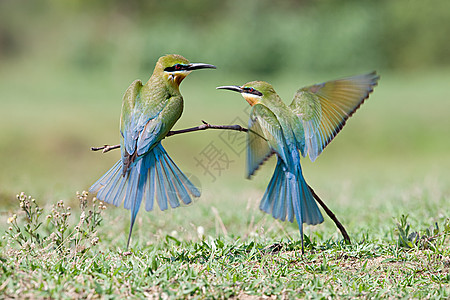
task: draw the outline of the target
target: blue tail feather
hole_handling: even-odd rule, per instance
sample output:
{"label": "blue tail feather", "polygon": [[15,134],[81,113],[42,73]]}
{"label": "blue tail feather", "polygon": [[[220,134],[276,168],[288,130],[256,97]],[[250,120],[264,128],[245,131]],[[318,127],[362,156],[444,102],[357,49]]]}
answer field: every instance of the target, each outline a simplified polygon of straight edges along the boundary
{"label": "blue tail feather", "polygon": [[[132,191],[130,196],[132,197],[134,196],[135,201],[132,201],[131,206],[131,217],[129,234],[127,242],[127,249],[128,249],[131,237],[132,229],[134,225],[136,218],[138,212],[141,204],[141,202],[145,193],[146,187],[147,175],[148,169],[143,168],[145,169],[140,168],[139,163],[136,167],[137,171],[134,172],[138,174],[141,169],[142,173],[137,175],[137,182],[138,188],[133,191]],[[143,164],[142,162],[141,160],[141,164]],[[132,184],[130,181],[130,185]]]}
{"label": "blue tail feather", "polygon": [[156,170],[155,165],[156,163],[155,156],[150,156],[148,160],[147,161],[146,167],[149,169],[148,174],[147,188],[148,187],[145,197],[145,207],[146,211],[151,211],[153,208],[156,188],[155,184],[156,184],[155,176],[156,178]]}
{"label": "blue tail feather", "polygon": [[166,192],[167,198],[169,201],[170,206],[173,208],[180,206],[180,202],[177,198],[181,198],[185,195],[180,195],[180,194],[174,184],[178,183],[177,182],[177,175],[172,172],[170,172],[170,167],[167,162],[166,157],[168,155],[162,155],[160,156],[158,161],[161,167],[162,176],[164,183],[165,188],[166,186]]}
{"label": "blue tail feather", "polygon": [[304,196],[302,200],[302,217],[305,223],[306,223],[310,225],[315,225],[323,222],[324,220],[322,215],[315,201],[316,200],[311,201],[309,200],[314,198],[307,184],[303,178],[304,177],[301,178],[303,179],[298,182],[302,185],[300,187],[304,194]]}
{"label": "blue tail feather", "polygon": [[287,190],[285,182],[284,183],[285,179],[284,177],[283,181],[280,181],[280,194],[279,209],[279,213],[277,217],[279,219],[282,221],[284,221],[286,220],[287,208],[287,202],[286,200]]}
{"label": "blue tail feather", "polygon": [[109,170],[98,180],[90,187],[89,191],[93,193],[101,192],[104,190],[106,183],[107,182],[111,181],[111,180],[117,173],[121,168],[122,166],[121,161],[119,161]]}
{"label": "blue tail feather", "polygon": [[167,210],[168,208],[166,189],[165,182],[163,177],[161,163],[160,165],[159,160],[156,165],[156,175],[157,173],[156,180],[156,195],[157,201],[159,206],[162,211]]}
{"label": "blue tail feather", "polygon": [[[191,199],[187,190],[180,178],[180,176],[178,176],[178,172],[180,172],[177,168],[175,169],[171,164],[171,163],[176,167],[176,166],[167,156],[163,158],[165,159],[165,165],[170,167],[170,172],[169,170],[165,171],[170,174],[171,171],[172,173],[176,175],[171,177],[174,182],[174,189],[179,196],[182,202],[186,204],[187,204],[191,203]],[[183,175],[185,174],[180,173]]]}
{"label": "blue tail feather", "polygon": [[[192,183],[187,177],[178,167],[173,161],[170,156],[166,155],[165,158],[167,164],[170,168],[174,176],[175,174],[174,178],[178,179],[182,186],[184,186],[186,191],[187,191],[195,197],[200,197],[201,193],[200,192]],[[188,202],[182,201],[186,204],[190,204],[191,200],[189,196]]]}
{"label": "blue tail feather", "polygon": [[[302,253],[304,252],[303,233],[303,223],[304,221],[302,216],[301,197],[305,197],[303,191],[299,190],[298,187],[299,187],[295,177],[294,178],[293,174],[288,174],[292,176],[289,179],[289,184],[292,191],[292,197],[293,207],[300,233],[302,248]],[[301,192],[304,195],[300,195]]]}
{"label": "blue tail feather", "polygon": [[[279,219],[283,221],[283,213],[286,209],[285,204],[284,194],[285,190],[285,179],[283,175],[284,174],[278,174],[278,177],[280,177],[276,182],[275,186],[274,187],[277,192],[278,190],[278,193],[272,193],[271,201],[273,202],[273,216],[277,219]],[[279,200],[277,201],[276,197],[279,197]]]}
{"label": "blue tail feather", "polygon": [[[117,188],[110,196],[114,200],[112,204],[116,206],[117,208],[125,199],[126,185],[127,181],[125,180],[121,180]],[[107,200],[108,195],[105,197]]]}
{"label": "blue tail feather", "polygon": [[142,160],[140,160],[131,168],[125,176],[126,178],[128,175],[128,180],[125,199],[124,204],[124,208],[126,209],[130,209],[132,208],[132,204],[136,202],[138,200],[140,201],[141,199],[136,199],[136,194],[138,186],[139,177],[139,173],[138,169],[141,165]]}
{"label": "blue tail feather", "polygon": [[166,188],[165,190],[167,198],[169,203],[172,208],[179,207],[180,203],[178,199],[178,194],[175,188],[171,179],[172,178],[169,178],[167,166],[164,157],[161,157],[160,160],[162,161],[161,166],[162,176],[164,184]]}
{"label": "blue tail feather", "polygon": [[[271,210],[273,213],[276,207],[276,196],[279,196],[275,194],[277,193],[269,193],[268,195],[270,203],[270,207]],[[276,179],[275,177],[275,179],[273,183],[271,191],[272,190],[278,190],[282,180],[282,178],[279,173]]]}
{"label": "blue tail feather", "polygon": [[114,182],[115,183],[107,186],[106,186],[102,189],[100,191],[97,196],[99,198],[108,198],[107,195],[111,194],[115,188],[118,180],[120,180],[120,176],[116,176],[117,173],[121,172],[121,167],[120,165],[113,167],[115,168],[111,174],[106,179],[105,177],[105,181],[108,180],[113,180]]}
{"label": "blue tail feather", "polygon": [[[294,222],[294,212],[293,201],[287,201],[287,210],[286,208],[287,214],[287,220],[292,223]],[[286,195],[286,199],[292,199],[292,191],[286,183],[285,186],[287,191]]]}
{"label": "blue tail feather", "polygon": [[267,213],[271,213],[272,211],[273,203],[271,202],[272,198],[272,194],[274,193],[275,188],[274,188],[276,180],[279,174],[278,173],[276,168],[275,171],[270,181],[266,190],[260,203],[260,209],[266,212]]}
{"label": "blue tail feather", "polygon": [[172,208],[180,206],[180,199],[183,203],[188,204],[192,201],[190,196],[199,197],[200,193],[199,191],[182,172],[171,159],[160,143],[149,152],[136,161],[124,175],[123,172],[123,165],[121,159],[94,184],[90,187],[89,191],[93,193],[97,192],[97,198],[102,201],[118,206],[123,202],[125,208],[131,210],[131,216],[129,242],[133,226],[142,201],[145,201],[145,209],[148,211],[153,209],[155,197],[161,210],[167,209],[169,203]]}
{"label": "blue tail feather", "polygon": [[297,221],[301,237],[303,249],[303,223],[314,225],[323,222],[323,217],[311,192],[301,173],[301,169],[295,167],[293,172],[287,169],[282,160],[279,158],[275,170],[263,197],[260,204],[260,209],[270,214],[275,218],[283,221],[287,220],[293,223],[294,217]]}

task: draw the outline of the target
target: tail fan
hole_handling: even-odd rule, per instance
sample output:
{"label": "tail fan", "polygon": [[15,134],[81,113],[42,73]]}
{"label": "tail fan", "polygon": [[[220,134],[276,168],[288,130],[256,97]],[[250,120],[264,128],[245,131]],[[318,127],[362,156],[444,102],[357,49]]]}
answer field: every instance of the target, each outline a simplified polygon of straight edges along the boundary
{"label": "tail fan", "polygon": [[302,247],[302,252],[304,251],[303,238],[303,223],[311,225],[315,225],[323,222],[323,217],[301,173],[295,174],[288,171],[283,161],[278,159],[275,170],[260,204],[260,209],[278,219],[282,221],[288,220],[289,222],[293,222],[295,217],[297,221],[301,237]]}
{"label": "tail fan", "polygon": [[124,175],[122,170],[123,166],[121,159],[106,173],[95,183],[91,187],[89,191],[93,193],[97,193],[97,198],[102,201],[118,206],[123,202],[125,208],[131,210],[131,218],[129,235],[127,245],[128,250],[132,229],[142,201],[144,200],[145,204],[145,209],[148,211],[153,210],[155,198],[161,210],[167,210],[169,203],[172,208],[180,207],[180,201],[186,204],[192,203],[191,196],[200,198],[200,192],[172,160],[160,143],[149,152],[136,161]]}

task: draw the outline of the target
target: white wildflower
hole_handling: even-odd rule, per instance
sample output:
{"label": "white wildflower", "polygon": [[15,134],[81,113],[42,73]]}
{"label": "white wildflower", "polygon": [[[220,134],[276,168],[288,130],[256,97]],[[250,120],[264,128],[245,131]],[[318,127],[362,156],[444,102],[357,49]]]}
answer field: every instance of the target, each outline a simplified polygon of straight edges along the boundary
{"label": "white wildflower", "polygon": [[14,222],[16,220],[17,216],[16,214],[13,214],[13,217],[12,215],[9,219],[8,217],[7,223],[10,224]]}
{"label": "white wildflower", "polygon": [[94,237],[91,241],[92,246],[93,245],[96,245],[98,243],[99,239],[98,237]]}

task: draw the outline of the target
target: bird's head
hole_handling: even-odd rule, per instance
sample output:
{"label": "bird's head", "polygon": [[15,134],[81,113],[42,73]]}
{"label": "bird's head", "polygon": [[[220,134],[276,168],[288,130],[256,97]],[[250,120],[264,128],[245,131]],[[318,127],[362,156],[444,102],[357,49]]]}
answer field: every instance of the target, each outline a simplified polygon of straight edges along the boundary
{"label": "bird's head", "polygon": [[262,81],[253,81],[245,84],[241,86],[221,86],[216,89],[225,89],[235,91],[240,93],[248,103],[252,106],[260,102],[265,98],[269,97],[273,94],[275,94],[275,90],[273,89],[272,85],[266,82]]}
{"label": "bird's head", "polygon": [[179,86],[183,79],[188,75],[194,70],[209,68],[215,69],[217,67],[209,64],[199,63],[190,63],[187,59],[180,55],[170,54],[159,58],[155,70],[162,71],[164,77],[167,81],[172,82]]}

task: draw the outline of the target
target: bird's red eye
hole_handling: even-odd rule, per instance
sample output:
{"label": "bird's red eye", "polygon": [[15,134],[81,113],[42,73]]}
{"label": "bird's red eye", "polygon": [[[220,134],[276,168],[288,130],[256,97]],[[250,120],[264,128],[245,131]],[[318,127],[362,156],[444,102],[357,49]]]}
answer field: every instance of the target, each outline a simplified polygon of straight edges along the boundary
{"label": "bird's red eye", "polygon": [[249,88],[249,92],[252,93],[254,92],[254,89],[253,88]]}
{"label": "bird's red eye", "polygon": [[181,65],[180,64],[176,64],[175,67],[176,70],[180,70],[181,69]]}

